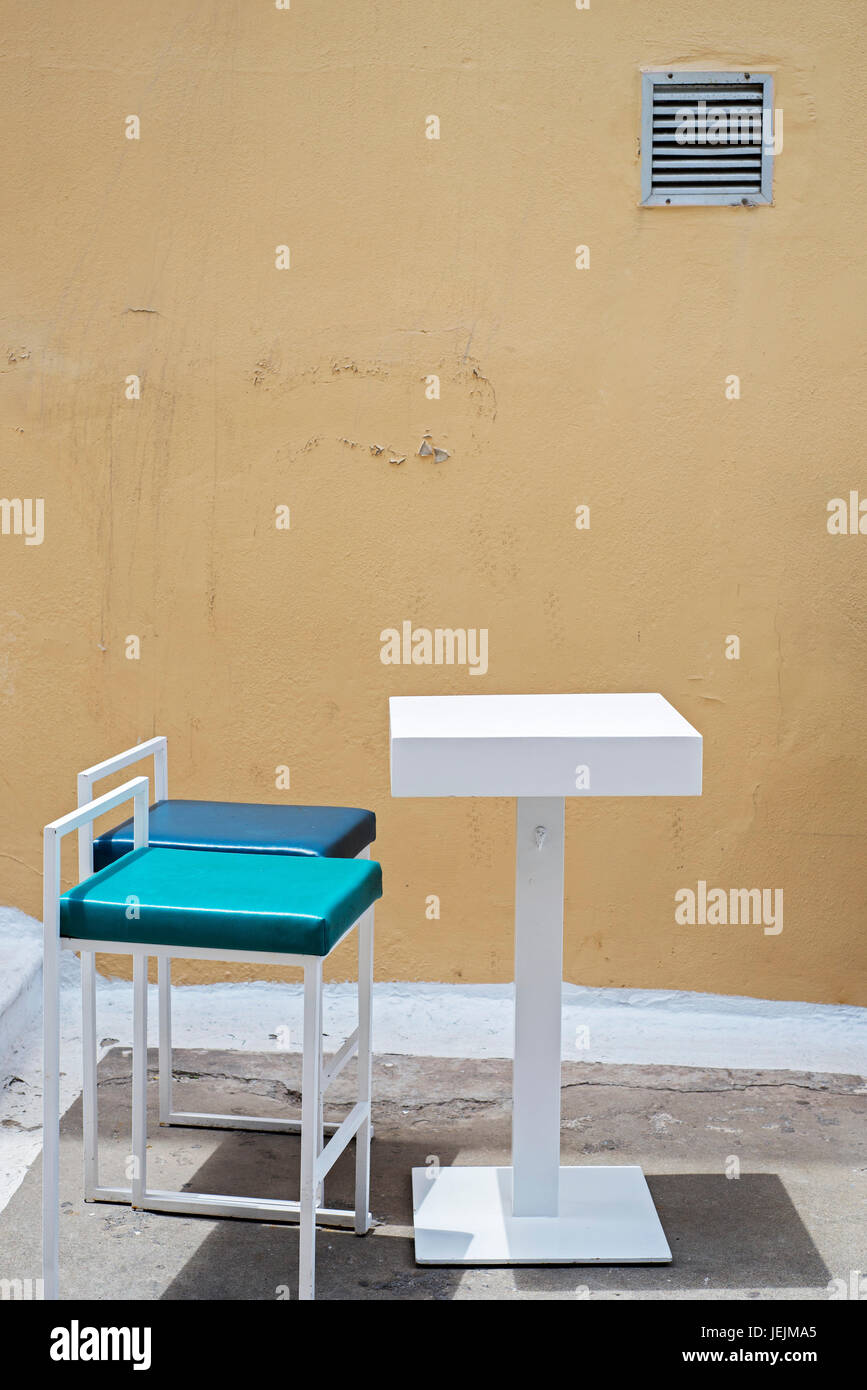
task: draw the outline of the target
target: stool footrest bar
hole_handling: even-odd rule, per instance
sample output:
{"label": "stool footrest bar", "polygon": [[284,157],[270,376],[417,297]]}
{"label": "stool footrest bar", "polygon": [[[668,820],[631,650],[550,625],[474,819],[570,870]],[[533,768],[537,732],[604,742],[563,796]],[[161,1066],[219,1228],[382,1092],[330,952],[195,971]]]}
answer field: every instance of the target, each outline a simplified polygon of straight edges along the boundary
{"label": "stool footrest bar", "polygon": [[131,1188],[118,1188],[102,1186],[95,1186],[85,1190],[85,1202],[105,1202],[123,1204],[130,1204],[132,1195]]}
{"label": "stool footrest bar", "polygon": [[[198,1215],[212,1215],[262,1221],[297,1223],[300,1219],[301,1202],[294,1200],[268,1199],[157,1190],[147,1190],[138,1209],[171,1213]],[[352,1229],[355,1225],[355,1210],[316,1207],[315,1223]]]}
{"label": "stool footrest bar", "polygon": [[[215,1129],[301,1133],[301,1119],[284,1119],[277,1117],[264,1117],[223,1114],[213,1114],[201,1112],[178,1112],[172,1111],[166,1120],[160,1122],[164,1126],[197,1127]],[[340,1126],[335,1122],[327,1122],[324,1126],[325,1133],[335,1133]]]}

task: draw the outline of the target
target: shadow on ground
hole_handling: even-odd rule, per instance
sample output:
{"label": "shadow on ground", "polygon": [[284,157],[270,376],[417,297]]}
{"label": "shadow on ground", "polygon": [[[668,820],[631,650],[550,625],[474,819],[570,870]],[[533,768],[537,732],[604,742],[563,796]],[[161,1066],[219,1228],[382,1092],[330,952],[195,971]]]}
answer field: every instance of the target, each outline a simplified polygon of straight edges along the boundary
{"label": "shadow on ground", "polygon": [[[858,1190],[867,1171],[867,1149],[861,1116],[863,1085],[859,1078],[566,1063],[563,1070],[562,1163],[641,1163],[674,1256],[669,1266],[416,1267],[413,1256],[410,1171],[429,1162],[499,1164],[509,1161],[511,1068],[507,1062],[394,1057],[376,1059],[371,1207],[378,1225],[368,1236],[322,1227],[317,1234],[317,1297],[325,1299],[729,1298],[826,1298],[829,1281],[860,1267]],[[81,1102],[62,1119],[61,1287],[65,1297],[188,1300],[275,1300],[297,1296],[297,1226],[146,1212],[81,1201]],[[280,1198],[298,1194],[300,1150],[298,1136],[158,1126],[155,1069],[149,1084],[149,1185],[159,1188]],[[178,1052],[174,1100],[180,1110],[269,1115],[299,1113],[300,1059],[274,1054]],[[130,1054],[118,1047],[99,1066],[101,1181],[121,1183],[129,1150]],[[1,1278],[38,1276],[41,1172],[37,1162],[0,1218]],[[353,1205],[354,1147],[350,1145],[326,1182],[328,1206]],[[334,1083],[330,1115],[340,1121],[354,1102],[351,1065]]]}

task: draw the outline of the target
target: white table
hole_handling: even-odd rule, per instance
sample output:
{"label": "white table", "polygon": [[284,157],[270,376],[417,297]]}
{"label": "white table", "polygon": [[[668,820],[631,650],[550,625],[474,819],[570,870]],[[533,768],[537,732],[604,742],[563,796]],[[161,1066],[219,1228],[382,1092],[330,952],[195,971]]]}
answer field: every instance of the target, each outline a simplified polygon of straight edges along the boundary
{"label": "white table", "polygon": [[660,694],[398,696],[390,699],[392,796],[517,797],[515,943],[515,1031],[511,1167],[452,1167],[413,1169],[416,1261],[423,1264],[618,1263],[666,1263],[672,1257],[640,1166],[560,1167],[560,1078],[565,796],[688,796],[701,794],[702,738]]}

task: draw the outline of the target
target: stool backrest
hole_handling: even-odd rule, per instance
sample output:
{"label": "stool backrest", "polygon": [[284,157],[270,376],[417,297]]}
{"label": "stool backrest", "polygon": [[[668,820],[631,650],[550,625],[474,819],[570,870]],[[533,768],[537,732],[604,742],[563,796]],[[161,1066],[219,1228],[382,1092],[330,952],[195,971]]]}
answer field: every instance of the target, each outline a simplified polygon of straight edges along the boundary
{"label": "stool backrest", "polygon": [[[154,760],[154,797],[157,802],[168,799],[167,764],[167,739],[163,736],[157,736],[77,773],[77,803],[80,808],[92,800],[93,787],[96,782],[145,758],[152,756]],[[78,866],[79,880],[93,873],[93,818],[80,825],[78,832]]]}

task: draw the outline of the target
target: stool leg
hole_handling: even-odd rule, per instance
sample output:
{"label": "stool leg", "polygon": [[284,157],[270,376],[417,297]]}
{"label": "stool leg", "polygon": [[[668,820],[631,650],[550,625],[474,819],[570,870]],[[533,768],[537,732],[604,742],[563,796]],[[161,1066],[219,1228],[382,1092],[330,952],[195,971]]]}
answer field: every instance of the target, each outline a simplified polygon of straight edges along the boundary
{"label": "stool leg", "polygon": [[59,915],[58,905],[60,872],[59,842],[47,828],[45,834],[43,904],[44,939],[43,974],[43,1166],[42,1189],[43,1287],[44,1300],[59,1299],[59,1214],[60,1200],[59,1177],[60,1070]]}
{"label": "stool leg", "polygon": [[147,1005],[148,959],[145,955],[135,954],[133,966],[133,1037],[132,1060],[132,1206],[137,1209],[142,1207],[147,1185],[146,1176],[147,1106]]}
{"label": "stool leg", "polygon": [[321,1142],[319,1126],[321,1075],[322,995],[322,960],[317,958],[304,963],[304,1019],[302,1097],[299,1280],[299,1300],[312,1300],[315,1295],[315,1253],[317,1185],[315,1179],[315,1169]]}
{"label": "stool leg", "polygon": [[[324,1027],[324,1002],[320,1019],[319,1048],[320,1056],[320,1074],[316,1145],[317,1154],[322,1152],[325,1142],[324,1101],[324,1092],[321,1087],[321,1078],[324,1071],[325,1060],[324,1055],[324,1036],[322,1031]],[[316,1188],[315,1200],[318,1207],[324,1204],[324,1179]]]}
{"label": "stool leg", "polygon": [[171,956],[158,956],[159,1057],[158,1061],[159,1083],[159,1119],[161,1125],[169,1125],[172,1106],[172,1047],[171,1024]]}
{"label": "stool leg", "polygon": [[97,1088],[97,1048],[95,994],[96,984],[95,951],[82,951],[81,958],[82,1020],[82,1045],[83,1057],[82,1090],[84,1173],[84,1201],[92,1201],[99,1179]]}
{"label": "stool leg", "polygon": [[[358,1071],[358,1102],[370,1106],[372,1098],[372,1002],[374,910],[372,906],[363,916],[358,925],[358,1025],[359,1030],[357,1063]],[[364,1235],[369,1229],[371,1118],[369,1109],[368,1114],[358,1131],[356,1138],[355,1233]]]}

